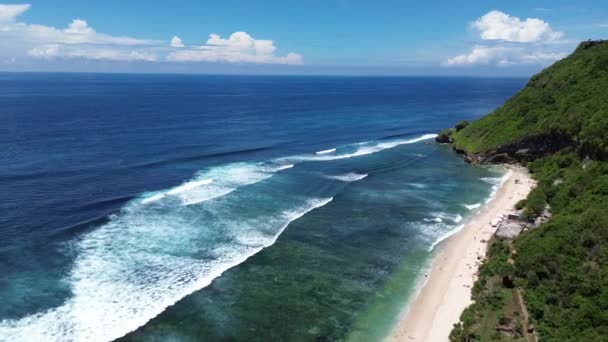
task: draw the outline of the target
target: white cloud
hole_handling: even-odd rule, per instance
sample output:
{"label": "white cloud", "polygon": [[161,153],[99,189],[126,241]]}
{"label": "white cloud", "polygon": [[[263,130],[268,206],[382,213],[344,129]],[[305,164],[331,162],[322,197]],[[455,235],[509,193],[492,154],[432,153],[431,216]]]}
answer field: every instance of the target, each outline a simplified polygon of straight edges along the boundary
{"label": "white cloud", "polygon": [[60,45],[54,44],[50,45],[47,45],[33,48],[28,51],[27,54],[34,57],[51,58],[58,56],[59,54]]}
{"label": "white cloud", "polygon": [[82,49],[68,49],[66,56],[73,58],[78,58],[98,60],[121,61],[145,61],[152,62],[158,59],[156,55],[150,53],[135,51],[126,51],[115,49],[96,49],[92,50]]}
{"label": "white cloud", "polygon": [[31,5],[0,5],[0,59],[25,58],[64,59],[75,58],[95,60],[126,61],[215,62],[240,63],[285,64],[302,64],[302,57],[294,52],[281,56],[275,55],[276,49],[272,40],[257,40],[245,32],[235,32],[226,40],[215,34],[211,34],[205,45],[184,49],[185,43],[177,36],[173,36],[169,42],[163,41],[141,39],[125,36],[117,36],[99,33],[84,20],[75,18],[67,27],[61,29],[49,26],[21,22],[17,18],[30,9]]}
{"label": "white cloud", "polygon": [[27,53],[29,56],[50,59],[58,57],[98,60],[119,61],[157,61],[158,57],[154,54],[132,50],[128,50],[112,48],[102,48],[96,47],[92,48],[87,46],[79,47],[81,46],[51,44],[30,49]]}
{"label": "white cloud", "polygon": [[173,36],[173,37],[170,42],[170,46],[176,48],[183,48],[184,46],[184,45],[181,39],[177,36]]}
{"label": "white cloud", "polygon": [[480,31],[480,37],[484,40],[503,40],[509,42],[519,42],[524,43],[537,42],[542,40],[547,41],[553,41],[558,39],[563,36],[563,32],[554,31],[549,24],[542,20],[535,18],[529,18],[522,20],[517,17],[511,16],[502,12],[494,10],[486,14],[471,24],[473,27]]}
{"label": "white cloud", "polygon": [[81,35],[89,35],[95,32],[94,31],[94,30],[87,25],[89,24],[85,21],[80,19],[76,19],[72,21],[72,22],[64,32],[68,34]]}
{"label": "white cloud", "polygon": [[491,11],[470,24],[479,32],[479,41],[471,48],[469,52],[452,57],[444,61],[443,66],[497,65],[503,67],[517,65],[536,65],[545,66],[566,56],[565,52],[559,50],[565,42],[558,40],[563,36],[562,32],[554,31],[547,22],[536,18],[528,18],[524,20],[498,11]]}
{"label": "white cloud", "polygon": [[295,65],[303,63],[302,58],[299,54],[293,53],[289,53],[284,56],[274,56],[276,49],[272,40],[256,40],[245,32],[235,32],[227,39],[222,38],[216,34],[211,34],[205,45],[197,46],[190,49],[171,52],[167,57],[167,60],[175,62],[219,62],[242,63],[273,64],[284,64]]}
{"label": "white cloud", "polygon": [[28,10],[32,6],[28,4],[7,5],[5,4],[0,4],[0,22],[4,22],[13,21],[20,15]]}
{"label": "white cloud", "polygon": [[40,25],[28,25],[20,24],[15,26],[15,33],[21,33],[23,38],[34,40],[36,37],[30,37],[36,34],[38,38],[44,39],[53,43],[70,44],[87,44],[110,45],[154,45],[159,43],[159,41],[138,39],[124,36],[114,36],[98,33],[85,21],[81,19],[75,19],[64,29],[58,29],[51,27]]}
{"label": "white cloud", "polygon": [[517,47],[511,46],[484,46],[478,45],[473,47],[469,53],[455,56],[446,60],[444,65],[448,66],[485,65],[493,64],[500,66],[506,66],[528,64],[532,64],[547,65],[566,56],[566,53],[554,52],[545,52],[541,50],[530,50],[522,46]]}

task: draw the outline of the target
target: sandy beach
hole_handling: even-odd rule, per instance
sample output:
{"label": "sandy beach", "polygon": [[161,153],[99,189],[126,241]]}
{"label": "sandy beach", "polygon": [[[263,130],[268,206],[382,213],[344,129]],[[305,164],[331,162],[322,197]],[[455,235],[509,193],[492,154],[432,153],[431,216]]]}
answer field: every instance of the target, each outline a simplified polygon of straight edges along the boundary
{"label": "sandy beach", "polygon": [[530,177],[526,169],[518,166],[508,166],[506,179],[493,198],[465,221],[464,226],[460,231],[439,245],[437,253],[428,272],[422,280],[418,292],[410,302],[386,341],[447,341],[454,324],[458,322],[462,312],[471,302],[471,288],[475,280],[478,267],[485,254],[488,241],[492,236],[497,228],[490,226],[490,221],[501,215],[511,212],[518,201],[525,198],[534,185],[534,181]]}

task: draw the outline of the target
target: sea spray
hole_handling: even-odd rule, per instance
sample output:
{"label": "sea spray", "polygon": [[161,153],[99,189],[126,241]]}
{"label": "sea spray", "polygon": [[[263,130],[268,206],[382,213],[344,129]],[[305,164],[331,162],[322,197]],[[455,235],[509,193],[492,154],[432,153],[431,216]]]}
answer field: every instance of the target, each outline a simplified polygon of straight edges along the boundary
{"label": "sea spray", "polygon": [[347,173],[348,174],[338,175],[331,175],[325,176],[329,179],[337,180],[345,182],[352,182],[361,180],[367,177],[369,175],[367,174]]}
{"label": "sea spray", "polygon": [[329,152],[325,151],[319,151],[325,153],[318,154],[318,153],[306,155],[302,155],[290,157],[280,158],[277,161],[284,162],[321,161],[328,161],[362,156],[375,153],[401,145],[416,143],[422,141],[431,139],[437,136],[434,134],[425,134],[419,137],[410,139],[402,139],[386,142],[367,142],[354,144],[345,146],[345,150],[354,150],[354,152],[338,153],[334,153],[334,151]]}
{"label": "sea spray", "polygon": [[[211,222],[204,218],[228,218],[226,204],[242,205],[242,200],[232,201],[228,195],[244,187],[254,185],[268,179],[278,172],[292,168],[296,162],[288,164],[279,159],[269,163],[235,163],[211,168],[200,172],[192,179],[168,190],[148,193],[128,203],[122,213],[112,216],[109,222],[83,236],[76,245],[77,256],[71,271],[65,281],[71,285],[72,296],[61,306],[16,320],[5,320],[0,323],[0,335],[15,340],[34,339],[51,341],[58,340],[88,340],[109,341],[120,337],[140,327],[185,296],[205,287],[227,270],[241,263],[264,248],[273,244],[289,224],[312,210],[330,203],[333,198],[301,199],[298,205],[270,216],[242,218],[238,222],[219,221],[207,227]],[[427,139],[434,135],[427,135],[420,138],[382,143],[362,149],[346,158],[368,155],[386,149]],[[337,176],[340,181],[351,182],[365,178],[367,174],[348,173]],[[275,212],[287,204],[273,201],[272,207]]]}
{"label": "sea spray", "polygon": [[[297,208],[287,209],[273,218],[263,218],[268,228],[272,228],[272,234],[261,233],[255,227],[262,221],[239,222],[240,231],[238,244],[232,246],[216,244],[211,251],[215,257],[197,258],[184,254],[183,248],[178,251],[159,253],[154,249],[161,247],[157,241],[150,240],[150,235],[164,238],[165,244],[172,240],[183,238],[184,234],[176,234],[179,230],[183,232],[183,227],[176,225],[172,227],[150,226],[151,220],[135,223],[144,218],[132,212],[109,223],[86,235],[78,244],[79,254],[68,281],[71,285],[73,297],[60,307],[17,320],[5,320],[0,323],[0,336],[15,341],[35,340],[44,341],[88,340],[97,341],[111,341],[137,329],[185,296],[208,285],[225,271],[243,262],[266,247],[272,245],[289,224],[311,211],[330,203],[333,198],[307,200]],[[129,231],[121,234],[122,228],[129,226]]]}
{"label": "sea spray", "polygon": [[[494,199],[498,191],[506,181],[510,178],[512,174],[512,170],[507,170],[502,176],[498,177],[481,177],[480,179],[485,182],[492,185],[491,191],[485,200],[485,204],[487,204],[493,199]],[[431,251],[439,244],[450,237],[455,234],[462,229],[465,225],[457,225],[451,229],[441,235],[434,240],[431,244],[428,250]],[[480,203],[476,203],[471,205],[463,204],[463,208],[464,207],[469,210],[469,215],[473,215],[472,214],[473,209],[481,208],[482,204]],[[458,214],[451,218],[453,223],[458,223],[463,220],[463,216]],[[439,217],[445,217],[445,215],[439,214]]]}

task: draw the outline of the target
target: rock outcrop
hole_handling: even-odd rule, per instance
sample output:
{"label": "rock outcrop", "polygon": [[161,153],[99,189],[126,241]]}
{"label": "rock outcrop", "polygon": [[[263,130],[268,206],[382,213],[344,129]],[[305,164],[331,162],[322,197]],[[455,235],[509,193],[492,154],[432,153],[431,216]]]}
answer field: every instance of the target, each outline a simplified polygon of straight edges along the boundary
{"label": "rock outcrop", "polygon": [[[464,156],[464,160],[468,163],[487,164],[511,164],[534,160],[539,158],[556,152],[570,146],[575,146],[575,142],[571,141],[568,137],[557,133],[550,133],[536,136],[520,140],[513,143],[502,146],[498,148],[481,153],[470,153],[453,145],[454,151]],[[439,135],[435,138],[438,142],[455,144],[455,141],[452,135]]]}
{"label": "rock outcrop", "polygon": [[453,143],[453,139],[451,137],[455,130],[453,128],[449,128],[449,129],[442,130],[442,131],[438,133],[438,134],[435,138],[436,142],[441,143]]}

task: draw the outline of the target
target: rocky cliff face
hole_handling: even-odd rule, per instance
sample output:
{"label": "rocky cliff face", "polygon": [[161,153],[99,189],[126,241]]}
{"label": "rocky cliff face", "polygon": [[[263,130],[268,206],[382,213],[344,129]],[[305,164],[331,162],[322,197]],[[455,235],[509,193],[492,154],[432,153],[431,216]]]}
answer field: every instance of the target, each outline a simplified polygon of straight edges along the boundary
{"label": "rocky cliff face", "polygon": [[[453,145],[452,148],[458,153],[464,155],[464,160],[468,163],[490,164],[505,163],[516,163],[526,161],[530,161],[554,153],[567,147],[572,147],[576,145],[569,137],[559,133],[553,132],[546,134],[530,137],[511,143],[502,146],[498,148],[479,153],[470,153]],[[444,143],[454,143],[450,136],[448,141],[437,141]]]}
{"label": "rocky cliff face", "polygon": [[482,163],[512,163],[537,159],[569,147],[582,159],[588,157],[599,160],[605,160],[608,156],[608,41],[588,41],[582,43],[571,55],[557,62],[531,78],[525,87],[493,112],[470,124],[458,125],[440,132],[436,140],[441,143],[451,143],[456,151],[464,155],[467,162]]}

